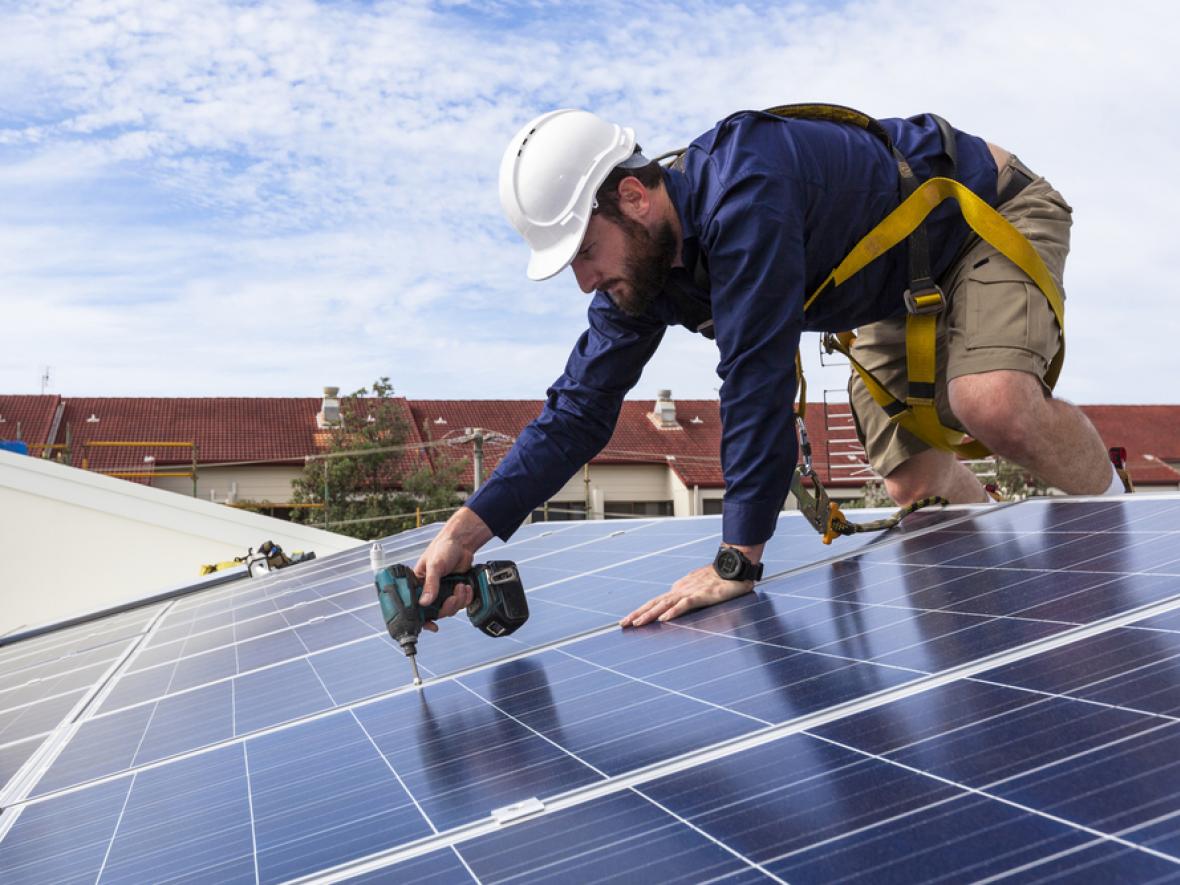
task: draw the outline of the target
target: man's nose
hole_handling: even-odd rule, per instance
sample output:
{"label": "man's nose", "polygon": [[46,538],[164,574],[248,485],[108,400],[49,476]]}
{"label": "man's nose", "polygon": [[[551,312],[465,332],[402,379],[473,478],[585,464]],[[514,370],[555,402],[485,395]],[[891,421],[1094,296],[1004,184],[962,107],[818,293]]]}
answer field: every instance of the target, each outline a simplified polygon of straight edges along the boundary
{"label": "man's nose", "polygon": [[593,292],[597,287],[597,281],[598,275],[582,261],[576,258],[570,265],[575,275],[578,286],[583,292],[588,294]]}

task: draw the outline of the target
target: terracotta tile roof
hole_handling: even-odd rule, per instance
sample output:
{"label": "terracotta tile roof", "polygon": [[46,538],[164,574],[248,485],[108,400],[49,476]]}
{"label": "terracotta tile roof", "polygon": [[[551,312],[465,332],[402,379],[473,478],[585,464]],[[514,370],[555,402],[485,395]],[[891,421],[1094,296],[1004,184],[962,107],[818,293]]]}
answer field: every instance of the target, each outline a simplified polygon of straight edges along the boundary
{"label": "terracotta tile roof", "polygon": [[55,395],[0,395],[0,439],[21,439],[31,445],[46,444],[61,397]]}
{"label": "terracotta tile roof", "polygon": [[[680,429],[660,430],[647,417],[653,401],[625,401],[614,434],[602,452],[592,460],[593,464],[667,463],[690,485],[697,484],[708,487],[723,485],[718,458],[720,438],[718,404],[711,400],[676,401],[677,414],[682,418]],[[514,438],[540,413],[544,404],[538,400],[414,400],[410,404],[419,430],[426,439],[440,440],[462,436],[465,429],[478,427]],[[430,448],[431,457],[438,465],[465,461],[461,483],[469,488],[472,481],[473,444],[469,442],[453,446]],[[509,448],[507,442],[485,442],[484,451],[484,477],[489,475]],[[691,417],[700,417],[700,423],[691,423]]]}
{"label": "terracotta tile roof", "polygon": [[88,458],[90,470],[143,470],[146,456],[154,456],[157,466],[191,463],[192,454],[189,448],[140,446],[112,448],[89,446],[91,442],[108,441],[133,442],[163,441],[197,443],[199,464],[251,461],[274,463],[301,462],[305,455],[318,451],[315,417],[322,403],[319,398],[236,397],[230,398],[68,398],[59,438],[64,442],[67,424],[70,434],[72,463],[80,467],[83,456]]}
{"label": "terracotta tile roof", "polygon": [[[103,471],[142,471],[150,468],[144,457],[153,456],[157,468],[191,463],[192,451],[187,447],[143,446],[112,447],[89,445],[96,442],[196,442],[199,465],[231,464],[240,462],[299,465],[307,455],[329,451],[330,431],[319,429],[316,417],[323,405],[320,397],[138,398],[67,398],[57,441],[65,442],[68,425],[71,445],[71,463],[78,467],[86,457],[89,469]],[[394,404],[409,429],[408,444],[421,442],[412,423],[411,412],[404,398],[394,398]],[[422,455],[411,451],[404,458],[416,466]],[[139,478],[133,480],[147,483],[150,478]]]}
{"label": "terracotta tile roof", "polygon": [[[64,442],[68,424],[75,466],[87,455],[92,470],[143,470],[145,456],[152,455],[158,466],[189,463],[192,454],[185,448],[145,447],[99,448],[85,444],[100,440],[197,442],[200,465],[240,462],[299,464],[306,455],[327,451],[329,434],[315,425],[322,401],[319,397],[143,398],[66,398],[51,396],[0,396],[0,438],[16,435],[16,422],[20,422],[22,438],[30,442],[46,442],[58,405],[65,405],[55,441]],[[718,401],[712,399],[674,400],[679,428],[658,429],[649,418],[654,400],[626,400],[614,435],[593,464],[666,463],[688,487],[723,488],[719,457],[721,433]],[[1180,472],[1166,462],[1180,463],[1180,405],[1100,405],[1083,407],[1107,445],[1126,446],[1133,478],[1141,485],[1180,485]],[[514,439],[541,411],[542,400],[408,400],[394,399],[411,428],[411,443],[460,437],[466,428],[481,427]],[[871,476],[854,433],[847,404],[832,404],[827,414],[822,403],[808,406],[807,421],[817,473],[832,486],[858,486]],[[426,449],[433,464],[463,463],[460,485],[471,487],[473,446],[469,443]],[[509,447],[503,440],[485,442],[485,476],[489,475]],[[426,457],[418,452],[405,455],[412,467]]]}
{"label": "terracotta tile roof", "polygon": [[634,400],[624,402],[615,432],[603,451],[594,459],[594,463],[621,464],[638,462],[667,464],[687,487],[721,488],[724,484],[719,458],[721,435],[719,405],[716,400],[674,400],[678,428],[659,428],[649,416],[655,405],[655,400]]}
{"label": "terracotta tile roof", "polygon": [[1180,473],[1165,462],[1180,463],[1180,405],[1087,405],[1080,407],[1094,425],[1107,446],[1121,446],[1127,449],[1129,473],[1136,485],[1164,485],[1174,487],[1180,486]]}
{"label": "terracotta tile roof", "polygon": [[[421,439],[427,442],[443,441],[462,437],[467,428],[483,428],[513,439],[540,413],[543,403],[537,400],[408,400],[415,428]],[[433,446],[428,449],[430,459],[439,468],[458,463],[462,464],[459,482],[460,486],[470,489],[473,481],[473,442]],[[484,447],[484,463],[483,478],[487,478],[509,448],[507,443],[499,441],[486,441]]]}
{"label": "terracotta tile roof", "polygon": [[[687,487],[721,488],[725,485],[719,459],[721,436],[719,402],[711,400],[674,400],[679,428],[660,429],[648,417],[654,406],[654,400],[625,400],[614,435],[592,464],[668,464]],[[466,428],[480,427],[515,438],[540,412],[544,402],[536,400],[411,400],[409,404],[423,438],[439,440],[461,436]],[[850,425],[846,407],[833,407],[831,420],[834,430],[830,435],[825,425],[823,404],[809,405],[808,426],[817,470],[826,481],[831,440],[832,481],[837,485],[860,485],[863,481],[863,468],[856,469],[856,463],[863,463],[863,454],[853,434],[840,428]],[[452,447],[431,448],[431,457],[438,464],[466,461],[461,484],[471,487],[473,444],[466,443]],[[484,449],[484,476],[489,475],[509,448],[505,443],[486,443]]]}

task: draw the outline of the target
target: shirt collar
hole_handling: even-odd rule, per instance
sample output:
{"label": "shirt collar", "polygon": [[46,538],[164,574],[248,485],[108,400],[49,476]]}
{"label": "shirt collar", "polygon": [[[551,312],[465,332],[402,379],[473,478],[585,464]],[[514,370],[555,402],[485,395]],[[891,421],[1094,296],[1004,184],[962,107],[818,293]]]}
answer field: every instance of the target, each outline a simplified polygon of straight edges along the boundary
{"label": "shirt collar", "polygon": [[664,183],[678,216],[682,237],[682,252],[681,256],[684,266],[690,270],[695,266],[699,250],[698,231],[688,211],[690,199],[690,186],[684,173],[673,169],[664,169]]}

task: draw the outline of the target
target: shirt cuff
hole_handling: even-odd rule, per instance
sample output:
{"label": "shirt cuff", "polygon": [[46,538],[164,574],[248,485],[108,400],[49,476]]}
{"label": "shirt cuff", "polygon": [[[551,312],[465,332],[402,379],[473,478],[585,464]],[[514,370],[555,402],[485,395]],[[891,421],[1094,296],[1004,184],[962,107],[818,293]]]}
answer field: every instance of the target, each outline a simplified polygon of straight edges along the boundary
{"label": "shirt cuff", "polygon": [[733,545],[752,546],[765,543],[774,533],[782,504],[766,501],[742,502],[725,499],[723,505],[722,539],[724,543]]}
{"label": "shirt cuff", "polygon": [[464,505],[478,515],[499,539],[506,542],[532,510],[528,508],[521,512],[521,504],[508,490],[505,483],[496,482],[493,477],[465,500]]}

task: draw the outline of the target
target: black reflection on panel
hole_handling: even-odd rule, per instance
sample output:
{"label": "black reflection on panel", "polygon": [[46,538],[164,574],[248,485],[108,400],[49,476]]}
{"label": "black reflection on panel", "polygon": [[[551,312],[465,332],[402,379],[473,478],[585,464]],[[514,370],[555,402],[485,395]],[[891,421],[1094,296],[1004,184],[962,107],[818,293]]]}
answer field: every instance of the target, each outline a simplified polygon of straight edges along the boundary
{"label": "black reflection on panel", "polygon": [[488,816],[492,809],[534,797],[550,796],[601,778],[597,773],[458,684],[445,681],[357,708],[353,712],[437,829],[445,829]]}

